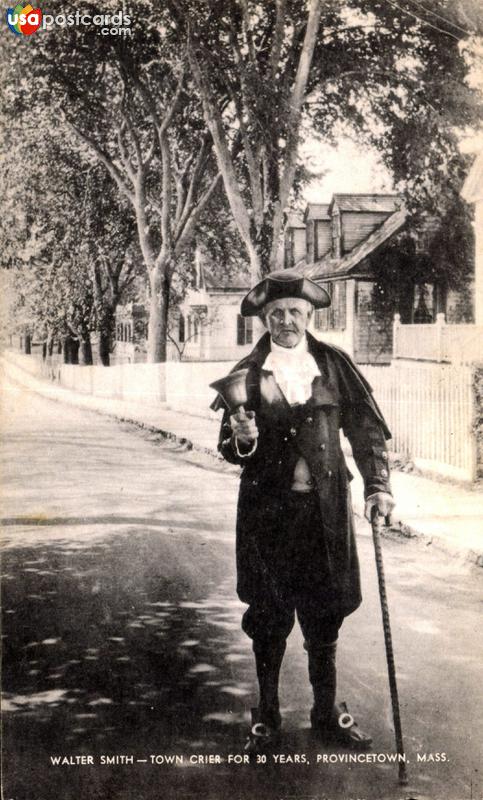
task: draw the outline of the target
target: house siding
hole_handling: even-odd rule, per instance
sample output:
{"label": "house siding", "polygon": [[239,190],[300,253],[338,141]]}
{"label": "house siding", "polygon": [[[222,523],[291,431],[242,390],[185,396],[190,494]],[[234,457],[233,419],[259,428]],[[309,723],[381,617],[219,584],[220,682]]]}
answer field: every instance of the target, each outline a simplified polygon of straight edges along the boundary
{"label": "house siding", "polygon": [[296,264],[299,261],[305,257],[306,253],[306,233],[305,229],[298,228],[293,230],[293,246],[292,244],[293,260],[292,265]]}
{"label": "house siding", "polygon": [[372,292],[374,283],[370,281],[358,281],[356,286],[355,303],[354,357],[357,363],[368,364],[384,364],[391,362],[392,352],[392,324],[376,319],[372,306]]}
{"label": "house siding", "polygon": [[315,222],[316,230],[315,259],[316,260],[321,258],[331,251],[332,243],[332,237],[331,224],[330,220],[319,220]]}
{"label": "house siding", "polygon": [[319,340],[340,347],[352,357],[354,356],[354,324],[355,326],[354,311],[355,281],[351,279],[343,282],[341,281],[337,282],[341,287],[338,291],[339,299],[344,298],[344,306],[340,302],[338,311],[335,316],[339,323],[339,327],[330,327],[325,326],[325,329],[316,326],[321,318],[313,315],[310,328],[311,333]]}

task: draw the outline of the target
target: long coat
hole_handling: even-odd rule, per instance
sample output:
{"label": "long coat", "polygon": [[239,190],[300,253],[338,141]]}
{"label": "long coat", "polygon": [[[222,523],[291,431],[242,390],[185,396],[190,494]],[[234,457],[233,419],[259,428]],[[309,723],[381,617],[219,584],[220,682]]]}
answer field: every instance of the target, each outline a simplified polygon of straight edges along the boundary
{"label": "long coat", "polygon": [[[247,397],[246,409],[255,411],[259,435],[256,451],[242,458],[237,451],[229,420],[230,413],[219,395],[211,408],[225,408],[219,439],[219,449],[225,459],[242,467],[237,517],[237,591],[241,600],[249,604],[261,598],[273,579],[273,549],[282,526],[281,509],[290,490],[297,460],[302,456],[307,462],[317,494],[325,540],[325,564],[310,563],[310,575],[329,571],[331,582],[335,589],[331,594],[331,611],[345,616],[357,608],[361,600],[359,570],[349,486],[350,476],[341,449],[339,431],[342,427],[351,444],[355,460],[364,480],[365,497],[377,491],[390,492],[386,445],[390,433],[365,379],[343,351],[319,341],[307,333],[309,351],[314,357],[321,374],[312,384],[312,395],[304,405],[291,408],[271,373],[261,368],[270,350],[270,338],[267,332],[248,356],[238,363],[234,369],[249,368],[246,379]],[[321,587],[321,602],[328,602]],[[312,591],[319,591],[315,579]]]}

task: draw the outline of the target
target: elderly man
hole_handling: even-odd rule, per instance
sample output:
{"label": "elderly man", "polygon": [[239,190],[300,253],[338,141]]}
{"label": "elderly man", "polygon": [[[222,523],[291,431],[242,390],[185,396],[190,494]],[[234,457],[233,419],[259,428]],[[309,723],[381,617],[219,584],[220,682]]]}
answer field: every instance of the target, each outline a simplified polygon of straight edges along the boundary
{"label": "elderly man", "polygon": [[235,370],[246,369],[246,411],[234,414],[219,394],[212,408],[225,408],[218,448],[226,460],[242,466],[237,523],[237,589],[240,599],[248,604],[241,626],[253,642],[259,688],[259,705],[253,712],[253,727],[248,749],[256,749],[278,740],[281,724],[278,695],[279,674],[288,636],[297,617],[303,633],[314,700],[311,715],[312,730],[326,743],[337,742],[349,747],[367,748],[372,739],[359,728],[343,703],[336,704],[336,644],[343,619],[361,603],[359,571],[349,490],[350,475],[341,450],[339,431],[341,427],[351,443],[354,458],[364,479],[367,518],[375,506],[381,516],[389,514],[394,504],[390,491],[385,439],[391,436],[365,379],[342,350],[318,341],[306,331],[313,309],[328,307],[331,301],[325,290],[292,269],[272,273],[247,294],[240,307],[243,316],[260,316],[268,330],[249,355],[236,365]]}

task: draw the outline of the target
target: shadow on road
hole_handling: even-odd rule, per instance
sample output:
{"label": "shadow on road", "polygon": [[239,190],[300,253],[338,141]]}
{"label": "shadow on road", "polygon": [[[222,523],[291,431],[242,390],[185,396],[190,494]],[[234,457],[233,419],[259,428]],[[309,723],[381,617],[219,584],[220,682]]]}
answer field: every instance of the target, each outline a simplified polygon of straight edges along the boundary
{"label": "shadow on road", "polygon": [[211,544],[186,536],[152,535],[133,530],[94,541],[64,540],[9,549],[3,558],[4,606],[4,726],[8,792],[19,799],[24,779],[31,786],[32,776],[20,776],[15,768],[19,744],[37,754],[39,773],[49,769],[50,755],[73,753],[129,753],[144,757],[152,753],[239,752],[251,696],[251,671],[247,683],[246,664],[251,664],[250,643],[239,631],[241,604],[234,598],[231,553],[221,560],[218,542],[217,559],[211,557]]}

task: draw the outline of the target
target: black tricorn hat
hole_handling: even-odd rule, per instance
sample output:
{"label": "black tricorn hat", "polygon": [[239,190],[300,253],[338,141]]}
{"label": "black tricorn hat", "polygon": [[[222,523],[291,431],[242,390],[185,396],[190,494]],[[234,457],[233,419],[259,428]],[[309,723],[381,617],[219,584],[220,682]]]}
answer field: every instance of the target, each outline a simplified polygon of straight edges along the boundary
{"label": "black tricorn hat", "polygon": [[241,302],[241,315],[245,317],[258,315],[263,307],[268,303],[274,300],[289,297],[304,299],[310,302],[316,309],[328,307],[332,301],[326,291],[313,281],[305,277],[293,269],[285,269],[271,273],[253,288],[248,293]]}

